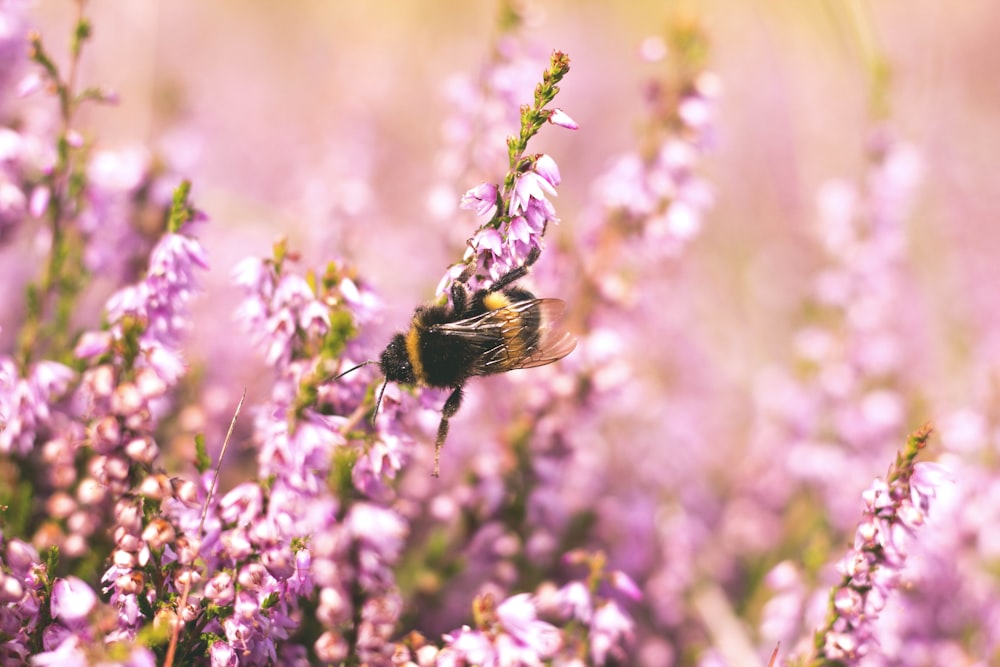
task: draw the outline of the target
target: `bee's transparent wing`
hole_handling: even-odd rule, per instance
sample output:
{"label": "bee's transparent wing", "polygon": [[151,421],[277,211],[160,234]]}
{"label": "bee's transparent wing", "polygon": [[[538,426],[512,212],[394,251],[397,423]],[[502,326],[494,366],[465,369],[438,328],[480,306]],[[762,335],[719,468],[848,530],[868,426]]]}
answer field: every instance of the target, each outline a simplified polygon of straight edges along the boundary
{"label": "bee's transparent wing", "polygon": [[514,302],[507,306],[458,321],[435,326],[435,331],[448,335],[460,337],[476,350],[477,357],[472,372],[477,375],[493,374],[515,369],[542,366],[563,358],[575,348],[576,340],[570,333],[553,327],[566,308],[564,302],[558,299],[532,299]]}

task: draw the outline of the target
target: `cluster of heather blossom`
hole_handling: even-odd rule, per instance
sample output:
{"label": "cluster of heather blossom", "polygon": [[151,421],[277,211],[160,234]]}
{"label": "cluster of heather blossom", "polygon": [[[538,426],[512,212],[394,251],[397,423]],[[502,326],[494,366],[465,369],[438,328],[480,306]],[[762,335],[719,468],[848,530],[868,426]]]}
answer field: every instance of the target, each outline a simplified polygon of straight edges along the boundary
{"label": "cluster of heather blossom", "polygon": [[913,433],[889,470],[885,480],[878,479],[863,495],[865,510],[855,534],[853,548],[838,565],[844,580],[831,591],[828,621],[815,635],[815,664],[855,664],[876,648],[873,629],[890,598],[901,585],[902,572],[914,541],[915,531],[925,523],[933,499],[947,475],[943,468],[933,463],[915,463],[916,455],[926,446],[931,430],[925,427]]}
{"label": "cluster of heather blossom", "polygon": [[[19,447],[6,452],[26,465],[38,459],[48,472],[44,477],[20,482],[36,484],[35,499],[44,502],[44,518],[23,515],[26,521],[40,521],[30,546],[16,539],[6,540],[5,563],[11,568],[5,620],[22,622],[23,631],[10,633],[2,649],[8,664],[19,664],[31,651],[35,664],[57,664],[69,660],[81,665],[105,660],[124,665],[155,665],[151,650],[130,644],[142,621],[138,610],[156,599],[147,586],[164,544],[174,541],[173,527],[161,517],[146,517],[134,494],[157,500],[175,496],[194,501],[194,485],[159,474],[150,475],[160,457],[154,434],[162,398],[180,377],[183,365],[178,355],[177,323],[186,320],[186,308],[194,290],[194,272],[206,268],[203,250],[196,241],[178,232],[197,214],[187,203],[187,188],[179,188],[169,220],[178,233],[167,233],[152,252],[149,271],[144,281],[120,291],[109,300],[105,331],[83,333],[74,354],[80,372],[55,362],[37,361],[33,366],[59,372],[58,388],[51,379],[43,391],[58,389],[58,396],[45,396],[53,403],[43,411],[25,411],[26,392],[35,391],[34,401],[42,397],[33,376],[22,377],[10,359],[3,361],[8,374],[3,385],[4,436],[16,436]],[[103,575],[108,604],[100,603],[90,584],[75,576],[57,576],[63,562],[83,565],[97,546],[109,546],[111,566]],[[26,511],[30,505],[31,495],[13,498]],[[105,521],[115,526],[113,535],[102,535]],[[23,418],[30,414],[45,418],[29,423]],[[42,559],[36,547],[49,554]],[[36,623],[49,618],[48,626]]]}
{"label": "cluster of heather blossom", "polygon": [[213,643],[214,651],[242,656],[240,664],[267,664],[276,653],[288,657],[304,650],[302,646],[284,641],[302,622],[299,599],[316,597],[315,617],[323,629],[311,648],[324,665],[354,657],[369,664],[385,664],[392,652],[391,635],[397,625],[401,604],[392,568],[398,560],[408,528],[404,520],[389,504],[395,495],[390,482],[409,459],[412,440],[401,432],[389,407],[370,436],[357,440],[350,435],[360,427],[370,377],[361,372],[330,382],[332,375],[343,370],[339,362],[356,354],[355,332],[370,320],[378,301],[372,293],[331,263],[323,275],[299,276],[289,269],[293,259],[280,242],[272,260],[246,259],[237,270],[237,280],[247,293],[238,315],[277,374],[270,403],[260,409],[256,421],[259,478],[271,480],[266,488],[252,482],[239,487],[253,502],[237,501],[242,517],[225,523],[222,545],[228,532],[245,533],[245,550],[220,552],[224,568],[258,568],[271,583],[248,602],[254,614],[226,621],[225,638]]}
{"label": "cluster of heather blossom", "polygon": [[437,665],[443,667],[470,665],[539,665],[543,664],[594,665],[617,664],[626,659],[625,646],[634,639],[634,622],[623,610],[618,598],[635,601],[641,597],[633,581],[621,571],[607,571],[605,558],[601,553],[568,552],[564,559],[566,566],[582,565],[588,567],[588,575],[582,580],[573,580],[560,587],[548,582],[539,586],[535,593],[516,594],[499,601],[492,592],[481,593],[473,602],[474,626],[465,626],[445,634],[443,647],[432,646],[420,635],[411,636],[407,644],[398,646],[395,658],[401,665]]}
{"label": "cluster of heather blossom", "polygon": [[[101,531],[104,521],[115,524],[109,558],[111,564],[102,577],[109,605],[94,613],[96,594],[81,578],[54,578],[49,590],[53,624],[42,630],[42,652],[37,657],[38,664],[55,664],[62,659],[96,660],[92,644],[102,645],[123,664],[153,664],[150,650],[143,648],[127,649],[143,622],[139,610],[165,594],[151,584],[165,545],[177,543],[174,526],[161,516],[147,516],[135,493],[153,503],[176,497],[190,503],[195,500],[194,484],[177,479],[153,472],[161,456],[154,435],[165,394],[181,377],[184,367],[179,355],[179,324],[187,319],[187,307],[195,290],[196,272],[207,268],[202,247],[184,232],[187,224],[199,215],[187,202],[187,186],[179,188],[169,218],[173,232],[166,233],[150,254],[150,266],[144,280],[113,295],[108,301],[106,330],[82,333],[74,356],[87,365],[79,376],[73,375],[75,390],[57,420],[46,425],[50,435],[41,448],[42,457],[52,466],[48,482],[40,491],[46,499],[47,518],[32,542],[75,562],[85,559],[95,546],[105,544]],[[85,475],[79,476],[74,463],[85,456]]]}
{"label": "cluster of heather blossom", "polygon": [[[907,418],[906,388],[908,368],[904,364],[907,335],[903,332],[915,328],[893,308],[907,293],[905,262],[905,221],[913,206],[922,165],[914,147],[893,137],[886,127],[872,131],[867,145],[868,169],[858,186],[841,179],[824,184],[819,194],[819,241],[828,259],[809,289],[811,319],[796,332],[790,369],[768,368],[759,373],[755,390],[757,423],[752,439],[754,466],[771,470],[767,475],[748,477],[748,492],[759,500],[761,513],[781,512],[791,503],[821,502],[831,530],[844,533],[856,519],[852,499],[863,489],[853,486],[886,458]],[[828,659],[837,664],[854,660],[871,648],[875,631],[890,643],[885,622],[873,626],[890,588],[896,588],[907,550],[913,551],[912,540],[898,539],[899,554],[888,554],[890,565],[879,569],[877,585],[866,609],[861,603],[869,600],[848,586],[835,593],[832,607],[845,615],[829,633]],[[827,594],[808,585],[810,567],[781,560],[766,578],[772,596],[763,610],[761,625],[762,649],[802,637],[802,626],[817,625]],[[884,555],[886,542],[924,519],[903,506],[903,518],[892,521],[892,535],[881,532],[874,518],[864,521],[854,534],[855,555],[865,552],[866,544]],[[865,492],[866,511],[873,512],[886,504],[885,482],[877,482]],[[907,452],[923,446],[927,436],[920,431],[911,438]],[[866,565],[844,561],[837,567],[844,575]],[[930,497],[933,489],[922,487],[919,475],[915,491]],[[774,485],[776,473],[784,479],[778,491]],[[926,514],[925,497],[917,507]],[[773,466],[779,451],[783,464]],[[889,606],[886,616],[891,617],[895,607]],[[932,470],[928,463],[917,469]]]}
{"label": "cluster of heather blossom", "polygon": [[[585,210],[574,255],[586,280],[574,283],[572,272],[564,277],[576,319],[588,325],[576,354],[567,364],[574,376],[559,379],[555,387],[568,384],[573,390],[552,392],[537,403],[546,406],[535,430],[544,437],[551,428],[555,447],[538,447],[535,462],[540,480],[533,501],[553,532],[570,517],[583,517],[595,512],[599,520],[591,537],[608,546],[609,558],[642,582],[644,627],[648,634],[637,651],[648,664],[666,663],[674,653],[661,639],[666,633],[677,635],[684,622],[680,606],[699,576],[695,552],[711,535],[701,517],[685,510],[677,499],[685,498],[711,508],[698,480],[685,473],[671,450],[700,450],[707,446],[703,436],[669,424],[676,419],[678,425],[698,419],[679,388],[669,407],[660,406],[661,437],[672,444],[645,452],[632,464],[615,454],[628,430],[607,430],[608,421],[641,422],[650,419],[646,392],[661,391],[648,386],[628,358],[629,335],[610,323],[630,321],[640,300],[648,300],[635,282],[642,275],[654,275],[665,256],[679,264],[689,243],[697,236],[713,198],[709,187],[699,174],[700,161],[712,147],[715,110],[721,87],[719,76],[708,68],[700,48],[706,38],[699,25],[685,22],[673,27],[670,43],[675,47],[661,76],[648,82],[638,151],[624,155],[596,183],[593,200]],[[668,349],[648,353],[687,357],[686,331],[661,329],[660,335],[673,341]],[[568,413],[576,406],[601,406],[600,412],[588,409],[567,421],[551,405],[557,400]],[[638,485],[622,493],[616,489],[615,475],[636,473]],[[595,504],[573,490],[583,484],[602,498]],[[642,470],[658,470],[645,490]],[[663,492],[664,478],[671,491]]]}
{"label": "cluster of heather blossom", "polygon": [[[44,146],[38,136],[4,128],[4,186],[14,183],[31,205],[17,210],[16,227],[24,228],[38,219],[52,226],[41,230],[50,243],[40,282],[33,286],[17,354],[0,358],[0,437],[5,463],[4,509],[17,508],[6,516],[2,542],[4,589],[2,663],[155,665],[151,649],[131,643],[141,623],[140,610],[162,598],[163,589],[153,590],[149,571],[157,569],[164,544],[173,541],[173,527],[161,517],[145,514],[137,497],[194,499],[193,485],[152,472],[160,462],[155,430],[168,392],[185,370],[179,347],[199,271],[207,268],[204,249],[187,234],[187,224],[199,216],[187,202],[188,185],[178,188],[171,209],[147,201],[144,214],[131,205],[118,221],[106,203],[117,196],[116,210],[164,185],[147,180],[149,190],[138,196],[134,171],[105,162],[106,181],[87,184],[89,148],[73,139],[75,130],[65,129],[56,146]],[[136,261],[147,251],[150,263],[141,281],[116,292],[107,302],[102,330],[72,332],[69,315],[87,286],[88,271],[100,272],[119,282],[126,274],[91,258],[112,256],[123,265]],[[75,108],[85,100],[106,98],[93,92],[77,93],[34,36],[31,41],[31,56],[58,97],[63,127],[72,128]],[[103,221],[109,231],[123,221],[169,228],[151,251],[119,245],[120,235],[95,233]],[[90,32],[89,23],[80,17],[75,32],[74,59]],[[104,574],[103,601],[97,592],[104,555],[112,565]],[[131,194],[104,196],[123,182]],[[15,535],[31,534],[30,545]]]}
{"label": "cluster of heather blossom", "polygon": [[[517,267],[525,265],[532,254],[540,251],[543,237],[550,222],[558,222],[553,206],[547,197],[556,195],[556,187],[560,182],[559,168],[550,156],[542,154],[535,157],[524,169],[515,175],[515,185],[508,197],[501,196],[496,184],[483,184],[472,189],[463,196],[461,206],[489,220],[470,240],[465,259],[468,263],[473,261],[493,282]],[[462,273],[462,264],[449,269],[438,289],[446,288],[457,272]],[[490,225],[496,218],[500,216],[507,219],[496,227]]]}
{"label": "cluster of heather blossom", "polygon": [[452,266],[439,283],[438,294],[447,293],[453,281],[461,278],[473,288],[483,286],[528,263],[530,258],[541,251],[543,238],[550,223],[558,222],[554,207],[547,197],[554,196],[561,179],[557,163],[547,154],[525,154],[529,140],[547,123],[570,129],[578,129],[577,125],[561,108],[546,109],[559,92],[558,84],[569,70],[569,57],[557,51],[552,54],[551,61],[534,93],[534,106],[521,108],[521,126],[518,134],[507,140],[509,170],[502,184],[484,183],[471,189],[462,198],[460,207],[473,211],[486,220],[469,241],[463,262]]}
{"label": "cluster of heather blossom", "polygon": [[[597,505],[580,495],[579,488],[614,488],[608,444],[594,439],[608,413],[608,400],[622,407],[624,414],[634,414],[637,391],[625,391],[631,371],[620,355],[623,343],[619,335],[607,327],[596,327],[581,337],[579,350],[563,362],[540,371],[518,386],[526,397],[513,405],[491,401],[497,424],[514,424],[504,432],[508,442],[498,445],[514,452],[513,461],[497,451],[498,444],[483,445],[476,453],[470,497],[484,499],[466,509],[477,521],[476,537],[496,546],[478,557],[481,575],[506,591],[522,566],[517,562],[527,556],[540,573],[552,572],[559,557],[565,526],[599,519],[599,524],[574,539],[614,545],[614,563],[627,564],[629,572],[642,572],[651,554],[647,546],[632,551],[629,544],[641,542],[656,507],[641,497],[605,498]],[[461,204],[490,220],[524,211],[525,239],[521,242],[517,217],[511,217],[509,227],[484,226],[471,241],[467,257],[481,257],[484,246],[490,253],[477,266],[496,264],[505,251],[518,259],[488,273],[492,279],[519,264],[537,247],[533,242],[554,218],[545,196],[553,194],[560,177],[554,163],[545,155],[537,157],[532,172],[513,171],[516,180],[512,189],[486,184],[468,191]],[[718,92],[717,76],[706,70],[692,76],[704,83],[704,87],[676,84],[689,93],[671,98],[705,105],[703,123],[677,124],[677,115],[662,103],[668,92],[652,96],[648,138],[665,146],[687,147],[688,163],[672,173],[680,187],[660,199],[660,212],[670,205],[697,202],[699,216],[711,202],[706,184],[695,175],[694,157],[709,146],[711,107]],[[580,285],[568,284],[574,319],[593,324],[625,315],[619,298],[609,302],[604,292],[623,279],[609,266],[600,266],[582,287],[597,289],[596,295],[580,291]],[[613,645],[633,636],[635,626],[624,606],[600,605],[594,627],[621,628],[621,633],[596,629],[592,659],[606,660],[610,653],[597,647]],[[594,239],[584,234],[582,257],[620,258],[628,252],[622,237],[594,233]],[[685,566],[668,556],[663,573],[679,583],[672,591],[673,601],[682,596],[690,580],[681,574]],[[622,213],[617,208],[601,205],[591,225],[594,230],[612,228]],[[456,640],[457,645],[479,647],[484,640],[481,630],[471,628]],[[440,283],[438,293],[446,292],[450,282],[467,273],[467,265],[456,265]],[[554,111],[548,121],[575,130],[576,124],[562,112]],[[639,226],[657,213],[652,208],[631,218]],[[605,400],[602,414],[579,409]],[[676,602],[657,597],[646,604],[667,606]],[[665,542],[672,542],[670,531],[664,530]],[[626,275],[636,267],[634,263],[622,272]],[[635,587],[632,603],[641,597]],[[615,649],[616,661],[625,658]],[[663,257],[657,252],[642,257]],[[602,246],[590,253],[594,242]],[[567,591],[583,590],[571,585]]]}
{"label": "cluster of heather blossom", "polygon": [[918,540],[910,538],[906,543],[906,562],[899,572],[900,584],[893,594],[893,604],[887,604],[876,622],[869,627],[872,648],[865,660],[866,664],[925,667],[946,664],[980,664],[985,656],[996,656],[1000,650],[994,620],[1000,618],[1000,585],[988,564],[997,554],[996,542],[985,527],[997,524],[997,486],[994,464],[986,461],[996,449],[996,432],[984,412],[966,407],[945,414],[935,426],[942,448],[938,469],[925,468],[924,477],[943,477],[947,481],[934,489],[933,512],[927,513]]}
{"label": "cluster of heather blossom", "polygon": [[[712,187],[698,172],[704,157],[715,145],[716,109],[722,93],[721,78],[705,64],[707,36],[697,22],[681,22],[671,31],[669,47],[657,38],[649,38],[643,49],[644,57],[653,62],[667,59],[671,76],[650,81],[646,90],[648,115],[639,149],[622,154],[596,182],[596,201],[584,222],[594,245],[606,244],[609,234],[632,240],[633,251],[649,256],[649,263],[663,257],[677,257],[700,232],[706,215],[715,202]],[[603,267],[593,267],[590,271],[600,271]]]}

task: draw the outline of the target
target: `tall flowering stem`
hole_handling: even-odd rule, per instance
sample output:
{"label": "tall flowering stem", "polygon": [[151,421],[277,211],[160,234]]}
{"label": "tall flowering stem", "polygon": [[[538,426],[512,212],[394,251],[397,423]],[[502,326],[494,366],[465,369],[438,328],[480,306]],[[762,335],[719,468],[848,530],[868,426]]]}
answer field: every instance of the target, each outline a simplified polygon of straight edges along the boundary
{"label": "tall flowering stem", "polygon": [[576,124],[563,110],[547,108],[559,91],[558,84],[569,70],[569,56],[559,51],[554,51],[549,64],[535,90],[533,104],[521,106],[519,134],[507,138],[509,167],[502,186],[485,183],[467,192],[462,201],[462,207],[474,210],[487,220],[469,241],[469,247],[463,262],[451,267],[439,286],[439,293],[447,293],[448,286],[456,279],[473,283],[486,279],[495,280],[512,269],[524,265],[533,254],[539,251],[548,223],[557,221],[554,209],[546,195],[554,196],[561,179],[557,165],[551,157],[543,154],[526,155],[528,143],[547,122],[569,129],[578,129]]}
{"label": "tall flowering stem", "polygon": [[531,138],[537,134],[545,123],[549,122],[561,124],[572,129],[577,128],[560,109],[546,109],[547,105],[552,102],[559,91],[558,84],[570,70],[570,60],[567,54],[555,50],[551,55],[550,67],[544,71],[542,81],[535,89],[533,105],[524,105],[521,109],[521,126],[519,136],[508,138],[509,162],[510,172],[505,180],[505,194],[510,194],[514,185],[514,174],[523,170],[530,162],[524,162],[523,155]]}
{"label": "tall flowering stem", "polygon": [[42,82],[55,92],[59,103],[60,129],[56,144],[55,162],[45,170],[32,195],[32,208],[36,216],[45,208],[51,239],[45,270],[38,283],[28,287],[26,320],[21,330],[17,358],[24,369],[34,357],[49,350],[57,356],[68,357],[68,344],[71,339],[70,319],[76,297],[86,284],[87,273],[84,260],[84,247],[76,219],[82,204],[86,181],[85,169],[88,149],[81,134],[74,127],[75,114],[82,104],[89,101],[109,102],[113,99],[112,95],[95,87],[77,91],[77,74],[83,47],[92,34],[90,21],[83,14],[85,0],[76,0],[77,15],[70,45],[70,59],[68,72],[64,77],[42,43],[41,36],[34,32],[30,37],[30,57],[43,71]]}
{"label": "tall flowering stem", "polygon": [[933,429],[927,425],[911,434],[904,448],[890,467],[885,480],[876,480],[863,496],[865,507],[864,516],[857,529],[853,548],[838,565],[844,579],[831,592],[827,623],[813,635],[816,656],[810,664],[816,666],[854,665],[875,648],[873,626],[887,602],[889,596],[899,585],[901,573],[915,529],[923,524],[940,475],[940,469],[932,464],[914,462],[917,456],[925,447]]}

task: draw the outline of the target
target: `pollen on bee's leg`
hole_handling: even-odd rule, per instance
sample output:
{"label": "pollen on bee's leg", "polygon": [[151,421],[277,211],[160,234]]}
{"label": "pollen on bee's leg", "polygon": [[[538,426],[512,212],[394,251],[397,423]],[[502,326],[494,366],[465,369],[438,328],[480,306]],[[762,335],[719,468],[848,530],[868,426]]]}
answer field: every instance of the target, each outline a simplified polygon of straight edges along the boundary
{"label": "pollen on bee's leg", "polygon": [[448,430],[448,422],[447,418],[443,418],[439,426],[438,434],[435,445],[434,462],[432,476],[436,478],[440,476],[440,455]]}

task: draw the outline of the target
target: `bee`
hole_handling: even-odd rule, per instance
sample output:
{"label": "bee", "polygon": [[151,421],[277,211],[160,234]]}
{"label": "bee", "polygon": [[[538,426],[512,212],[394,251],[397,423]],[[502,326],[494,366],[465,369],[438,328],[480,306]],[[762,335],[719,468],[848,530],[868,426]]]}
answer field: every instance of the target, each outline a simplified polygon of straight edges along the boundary
{"label": "bee", "polygon": [[522,267],[515,268],[494,282],[490,287],[471,292],[461,277],[451,287],[451,304],[419,306],[414,312],[408,330],[394,335],[377,362],[385,379],[376,406],[376,415],[386,384],[391,381],[407,385],[419,385],[452,390],[444,404],[436,439],[433,476],[439,476],[440,453],[448,433],[450,420],[460,408],[465,384],[472,377],[489,375],[550,364],[566,356],[575,348],[576,340],[570,333],[553,327],[564,311],[565,305],[560,299],[537,298],[530,292],[512,284],[525,275],[540,253],[535,249]]}

